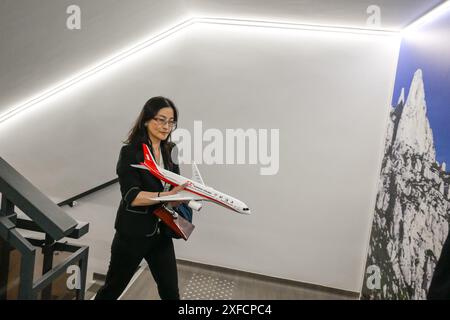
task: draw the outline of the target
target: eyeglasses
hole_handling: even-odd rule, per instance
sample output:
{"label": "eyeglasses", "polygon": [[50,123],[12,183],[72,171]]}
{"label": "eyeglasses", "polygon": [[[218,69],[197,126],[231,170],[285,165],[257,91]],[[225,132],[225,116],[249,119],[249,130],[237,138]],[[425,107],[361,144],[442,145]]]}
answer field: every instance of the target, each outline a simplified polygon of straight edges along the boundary
{"label": "eyeglasses", "polygon": [[170,127],[173,131],[177,126],[177,122],[173,120],[167,120],[166,118],[154,117],[153,119],[161,126],[165,126],[167,124],[169,125],[169,129]]}

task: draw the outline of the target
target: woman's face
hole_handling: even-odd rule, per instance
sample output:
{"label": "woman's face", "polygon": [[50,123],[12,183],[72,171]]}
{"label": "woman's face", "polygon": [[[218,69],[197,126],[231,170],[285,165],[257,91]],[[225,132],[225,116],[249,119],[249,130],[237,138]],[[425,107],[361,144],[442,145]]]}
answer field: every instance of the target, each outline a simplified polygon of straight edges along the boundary
{"label": "woman's face", "polygon": [[166,140],[168,136],[172,130],[174,126],[174,110],[168,106],[164,108],[160,109],[156,116],[152,119],[148,121],[147,130],[148,130],[148,134],[154,138],[161,140]]}

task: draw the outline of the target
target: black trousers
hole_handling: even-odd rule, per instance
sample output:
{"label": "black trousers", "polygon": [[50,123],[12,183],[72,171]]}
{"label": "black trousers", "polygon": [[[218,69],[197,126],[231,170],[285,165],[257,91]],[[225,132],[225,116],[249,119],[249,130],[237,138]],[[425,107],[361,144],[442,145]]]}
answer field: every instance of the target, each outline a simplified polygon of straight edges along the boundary
{"label": "black trousers", "polygon": [[429,300],[450,300],[450,232],[443,246],[440,257],[436,266],[433,276],[432,281],[429,288],[427,298]]}
{"label": "black trousers", "polygon": [[166,236],[161,233],[156,234],[150,237],[131,237],[121,234],[116,231],[111,248],[111,257],[108,271],[106,277],[105,284],[96,295],[95,300],[113,300],[119,297],[126,287],[136,271],[143,258],[148,264],[153,277],[156,283],[161,300],[179,300],[178,278],[176,260],[172,238]]}

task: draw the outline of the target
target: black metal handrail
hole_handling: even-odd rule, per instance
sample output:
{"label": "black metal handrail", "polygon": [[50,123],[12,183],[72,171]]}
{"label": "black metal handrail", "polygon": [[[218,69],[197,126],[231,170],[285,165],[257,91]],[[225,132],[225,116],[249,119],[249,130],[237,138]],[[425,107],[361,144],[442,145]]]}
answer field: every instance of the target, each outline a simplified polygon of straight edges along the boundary
{"label": "black metal handrail", "polygon": [[34,221],[47,233],[54,239],[58,240],[64,237],[72,231],[77,226],[77,221],[70,216],[59,207],[4,160],[0,156],[0,191],[5,201],[2,201],[2,211],[5,211],[4,215],[14,214],[12,208],[16,206]]}
{"label": "black metal handrail", "polygon": [[[51,299],[52,287],[52,282],[62,275],[69,266],[78,265],[80,272],[80,287],[76,288],[76,299],[84,299],[87,272],[88,252],[89,248],[85,246],[77,246],[56,241],[66,237],[79,238],[89,231],[89,223],[80,223],[75,220],[34,186],[3,159],[0,156],[0,191],[1,195],[0,228],[0,300],[8,298],[8,282],[11,250],[15,249],[21,253],[19,287],[18,299],[36,299],[41,292],[41,299]],[[40,246],[44,256],[42,270],[43,276],[38,279],[34,280],[34,276],[36,260],[36,250]],[[56,266],[53,266],[53,255],[56,250],[73,253],[66,260]],[[44,233],[46,239],[35,239],[23,236],[17,229],[24,229]],[[16,206],[32,220],[19,218],[15,211]]]}
{"label": "black metal handrail", "polygon": [[63,206],[68,205],[72,208],[75,201],[87,196],[91,194],[106,188],[107,187],[114,184],[118,182],[118,177],[96,187],[90,189],[84,192],[70,198],[59,203],[58,202],[58,206]]}

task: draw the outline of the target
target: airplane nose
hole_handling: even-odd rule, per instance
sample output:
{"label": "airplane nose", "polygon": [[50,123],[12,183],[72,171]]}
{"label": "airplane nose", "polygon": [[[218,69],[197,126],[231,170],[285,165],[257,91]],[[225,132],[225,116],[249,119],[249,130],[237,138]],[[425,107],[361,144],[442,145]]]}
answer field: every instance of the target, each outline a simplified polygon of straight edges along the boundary
{"label": "airplane nose", "polygon": [[251,212],[249,208],[248,207],[244,207],[243,209],[243,213],[246,214],[250,214]]}

